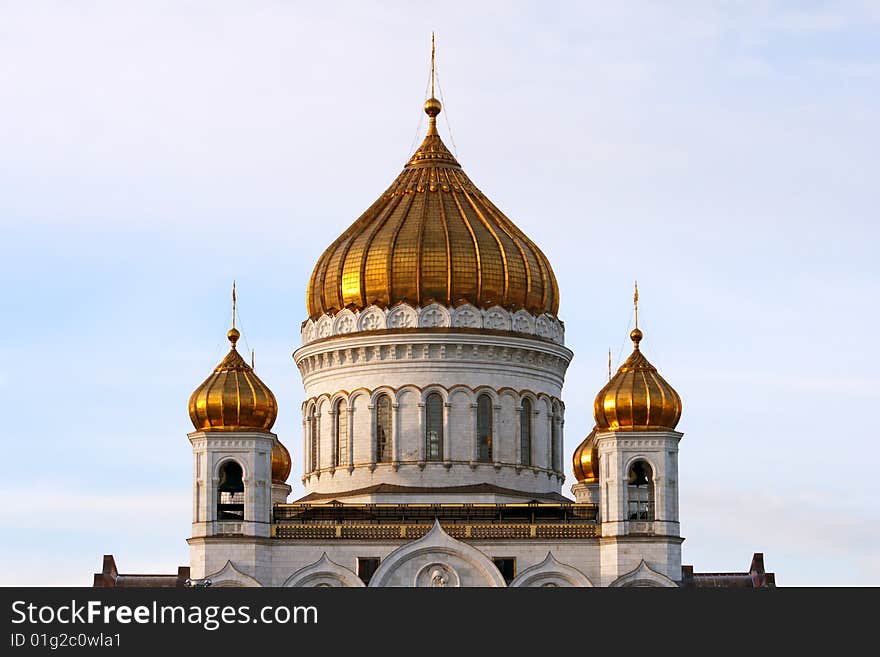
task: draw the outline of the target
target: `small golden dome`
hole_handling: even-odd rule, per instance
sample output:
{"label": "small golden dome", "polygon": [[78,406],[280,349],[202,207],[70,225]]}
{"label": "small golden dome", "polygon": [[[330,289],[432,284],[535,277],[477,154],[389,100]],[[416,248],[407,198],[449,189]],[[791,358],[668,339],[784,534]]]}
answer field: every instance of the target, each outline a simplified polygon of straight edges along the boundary
{"label": "small golden dome", "polygon": [[441,111],[441,103],[432,96],[424,105],[430,118],[426,137],[395,181],[318,259],[307,289],[307,311],[313,320],[325,313],[332,315],[345,308],[362,309],[374,304],[385,307],[404,302],[421,307],[433,302],[452,307],[467,301],[480,309],[498,305],[512,311],[524,309],[535,315],[558,312],[560,290],[549,262],[541,250],[474,185],[436,132],[436,117]]}
{"label": "small golden dome", "polygon": [[271,456],[271,475],[272,483],[280,484],[284,484],[289,476],[292,466],[292,461],[289,452],[280,440],[276,436]]}
{"label": "small golden dome", "polygon": [[232,349],[214,371],[192,394],[189,401],[189,414],[195,429],[201,431],[255,431],[268,432],[276,421],[278,406],[273,393],[257,376],[236,350],[236,343],[241,334],[233,327],[228,334]]}
{"label": "small golden dome", "polygon": [[644,334],[637,327],[629,334],[634,344],[634,350],[618,371],[598,394],[594,403],[594,413],[598,431],[645,431],[674,430],[681,416],[682,404],[679,395],[660,375],[640,351],[639,344]]}
{"label": "small golden dome", "polygon": [[587,483],[594,483],[598,482],[599,476],[599,461],[596,440],[596,429],[593,430],[576,449],[573,455],[573,472],[578,482]]}

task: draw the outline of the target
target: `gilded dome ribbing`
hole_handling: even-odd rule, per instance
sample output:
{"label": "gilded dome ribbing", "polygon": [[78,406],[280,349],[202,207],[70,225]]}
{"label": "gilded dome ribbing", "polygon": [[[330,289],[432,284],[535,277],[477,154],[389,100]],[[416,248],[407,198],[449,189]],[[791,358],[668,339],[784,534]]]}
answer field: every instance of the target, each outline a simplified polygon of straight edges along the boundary
{"label": "gilded dome ribbing", "polygon": [[257,376],[236,350],[236,342],[241,334],[234,327],[227,333],[232,349],[214,371],[192,394],[189,401],[189,414],[195,429],[201,431],[269,431],[276,420],[278,407],[273,393]]}
{"label": "gilded dome ribbing", "polygon": [[641,431],[674,430],[681,416],[682,406],[680,396],[660,375],[640,351],[639,344],[643,333],[637,328],[629,334],[634,344],[634,350],[618,371],[598,394],[594,403],[594,413],[598,431]]}
{"label": "gilded dome ribbing", "polygon": [[472,183],[436,132],[436,117],[442,107],[433,96],[424,106],[430,118],[427,135],[402,172],[383,195],[322,254],[313,271],[307,291],[307,310],[312,319],[347,308],[362,309],[374,304],[385,307],[402,301],[420,307],[433,302],[450,307],[466,302],[482,308],[498,305],[512,311],[523,308],[534,314],[557,314],[559,302],[558,284],[546,256]]}

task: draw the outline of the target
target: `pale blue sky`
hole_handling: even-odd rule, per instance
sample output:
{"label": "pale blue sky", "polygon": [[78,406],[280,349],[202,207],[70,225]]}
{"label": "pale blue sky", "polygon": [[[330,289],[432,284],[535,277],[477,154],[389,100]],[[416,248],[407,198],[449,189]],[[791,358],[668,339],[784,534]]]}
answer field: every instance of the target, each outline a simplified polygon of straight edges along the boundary
{"label": "pale blue sky", "polygon": [[408,157],[422,117],[431,29],[438,33],[438,67],[445,109],[440,124],[473,181],[545,250],[559,280],[568,345],[576,352],[565,386],[567,455],[592,427],[592,398],[605,381],[607,349],[626,357],[633,279],[639,279],[645,352],[683,397],[680,487],[684,561],[701,571],[743,570],[758,550],[781,584],[880,584],[877,484],[873,482],[880,386],[872,332],[878,323],[877,130],[880,105],[880,6],[875,3],[543,3],[372,3],[216,2],[0,2],[0,327],[0,394],[4,400],[0,583],[88,585],[106,551],[128,572],[171,572],[188,561],[191,463],[186,399],[225,353],[230,281],[237,278],[244,344],[256,349],[257,370],[281,402],[276,431],[294,455],[294,494],[301,492],[301,380],[290,356],[298,344],[307,279],[318,256],[392,181]]}

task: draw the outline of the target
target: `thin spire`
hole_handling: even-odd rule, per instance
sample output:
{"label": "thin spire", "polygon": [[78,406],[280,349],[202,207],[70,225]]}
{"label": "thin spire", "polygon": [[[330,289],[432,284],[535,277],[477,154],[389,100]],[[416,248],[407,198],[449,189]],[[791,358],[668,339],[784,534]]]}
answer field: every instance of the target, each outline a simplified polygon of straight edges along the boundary
{"label": "thin spire", "polygon": [[251,349],[251,368],[252,370],[255,369],[254,360],[254,356],[255,350],[253,349]]}
{"label": "thin spire", "polygon": [[612,377],[612,355],[611,348],[609,348],[608,353],[608,375],[609,381]]}
{"label": "thin spire", "polygon": [[424,110],[429,117],[429,123],[427,136],[431,136],[438,135],[436,125],[436,118],[442,108],[440,101],[434,96],[435,74],[435,41],[434,34],[432,31],[431,64],[431,97],[424,103]]}
{"label": "thin spire", "polygon": [[638,329],[638,303],[639,299],[638,284],[635,280],[634,294],[633,298],[635,313],[635,328]]}
{"label": "thin spire", "polygon": [[235,329],[236,309],[236,283],[234,279],[232,289],[232,328]]}

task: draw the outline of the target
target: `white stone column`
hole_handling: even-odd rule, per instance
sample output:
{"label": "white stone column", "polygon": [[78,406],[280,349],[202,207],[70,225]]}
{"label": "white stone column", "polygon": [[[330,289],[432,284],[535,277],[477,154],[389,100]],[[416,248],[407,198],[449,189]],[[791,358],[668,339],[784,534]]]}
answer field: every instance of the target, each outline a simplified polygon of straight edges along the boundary
{"label": "white stone column", "polygon": [[501,438],[499,433],[501,406],[502,405],[493,403],[492,422],[492,456],[490,460],[495,463],[500,464],[501,444]]}
{"label": "white stone column", "polygon": [[353,458],[354,454],[354,428],[355,424],[354,420],[355,414],[355,406],[347,401],[344,403],[348,404],[348,426],[347,439],[348,443],[347,454],[347,464],[349,472],[352,472],[354,468],[354,462]]}
{"label": "white stone column", "polygon": [[449,417],[451,405],[448,401],[443,403],[443,418],[442,422],[443,430],[443,440],[442,444],[443,460],[447,462],[451,461],[451,438],[449,432]]}
{"label": "white stone column", "polygon": [[522,438],[521,431],[523,410],[520,402],[515,408],[515,425],[514,429],[515,453],[515,463],[520,466],[523,465],[522,454]]}
{"label": "white stone column", "polygon": [[418,403],[419,420],[418,427],[419,434],[418,439],[419,448],[418,451],[419,456],[418,460],[423,465],[427,460],[426,429],[426,404],[424,399]]}
{"label": "white stone column", "polygon": [[376,427],[377,423],[376,418],[376,404],[371,402],[367,407],[370,417],[370,433],[371,447],[370,451],[371,455],[371,459],[369,467],[371,471],[375,470],[378,459],[378,439]]}
{"label": "white stone column", "polygon": [[471,404],[472,414],[472,426],[473,430],[472,437],[472,453],[473,457],[471,467],[474,468],[479,461],[479,438],[478,415],[478,404],[475,402]]}
{"label": "white stone column", "polygon": [[399,412],[400,406],[399,402],[393,400],[392,405],[391,421],[392,423],[392,445],[391,452],[392,464],[395,470],[398,470],[400,460],[399,456],[400,438],[399,434],[400,428]]}
{"label": "white stone column", "polygon": [[334,472],[338,461],[338,446],[336,442],[337,430],[337,421],[338,423],[337,412],[334,406],[330,406],[328,413],[329,417],[330,432],[330,452],[331,458],[329,466],[332,473]]}

